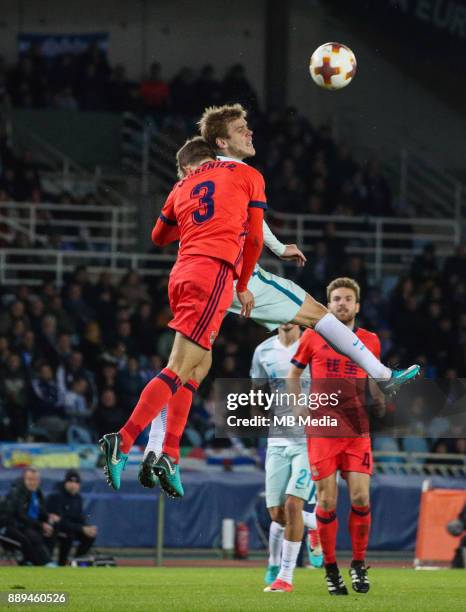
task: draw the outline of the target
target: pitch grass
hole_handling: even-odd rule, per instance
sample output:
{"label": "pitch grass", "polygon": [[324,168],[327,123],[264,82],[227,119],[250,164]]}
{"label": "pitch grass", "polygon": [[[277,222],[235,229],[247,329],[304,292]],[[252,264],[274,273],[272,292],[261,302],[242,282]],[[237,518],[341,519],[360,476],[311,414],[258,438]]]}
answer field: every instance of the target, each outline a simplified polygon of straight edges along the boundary
{"label": "pitch grass", "polygon": [[[416,571],[409,569],[370,569],[371,591],[365,596],[352,591],[347,570],[342,570],[350,594],[346,597],[330,597],[327,593],[322,571],[298,569],[295,576],[295,591],[291,593],[263,593],[263,571],[259,569],[163,568],[63,568],[57,569],[14,567],[0,567],[0,591],[69,592],[69,604],[63,609],[90,612],[104,610],[148,611],[166,610],[177,612],[229,611],[253,612],[275,610],[287,611],[325,610],[429,612],[466,610],[466,570]],[[42,605],[28,606],[11,604],[7,606],[2,602],[1,609],[39,610],[45,608],[61,609],[61,605]]]}

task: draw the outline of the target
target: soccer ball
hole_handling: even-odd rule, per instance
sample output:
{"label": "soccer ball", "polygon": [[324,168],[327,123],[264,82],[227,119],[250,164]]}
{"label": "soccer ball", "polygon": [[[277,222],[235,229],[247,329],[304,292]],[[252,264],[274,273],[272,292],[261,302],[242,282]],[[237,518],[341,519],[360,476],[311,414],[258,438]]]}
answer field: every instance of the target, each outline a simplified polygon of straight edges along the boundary
{"label": "soccer ball", "polygon": [[355,56],[350,48],[342,44],[333,42],[329,42],[322,45],[317,48],[311,56],[309,68],[312,78],[317,85],[325,89],[332,90],[344,88],[352,81],[356,72],[357,65]]}

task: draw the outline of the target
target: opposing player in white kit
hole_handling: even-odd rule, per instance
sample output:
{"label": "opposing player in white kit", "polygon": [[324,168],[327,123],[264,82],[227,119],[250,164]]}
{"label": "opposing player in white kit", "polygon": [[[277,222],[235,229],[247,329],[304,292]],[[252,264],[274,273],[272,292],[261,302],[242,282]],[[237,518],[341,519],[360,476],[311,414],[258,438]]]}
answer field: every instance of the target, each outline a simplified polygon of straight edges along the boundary
{"label": "opposing player in white kit", "polygon": [[[302,541],[304,525],[308,529],[317,530],[315,513],[304,512],[304,503],[315,503],[315,488],[313,484],[307,454],[307,445],[303,427],[286,437],[269,437],[268,441],[265,467],[266,477],[266,504],[272,521],[269,534],[269,558],[265,581],[267,585],[265,592],[280,592],[292,590],[293,574]],[[284,324],[279,327],[278,334],[264,341],[255,350],[249,375],[257,387],[267,384],[272,392],[286,392],[286,379],[294,349],[298,347],[301,334],[299,326],[292,324]],[[289,407],[277,405],[272,408],[277,416],[289,414]],[[306,393],[306,383],[309,387],[308,373],[304,372],[306,382],[302,390]]]}

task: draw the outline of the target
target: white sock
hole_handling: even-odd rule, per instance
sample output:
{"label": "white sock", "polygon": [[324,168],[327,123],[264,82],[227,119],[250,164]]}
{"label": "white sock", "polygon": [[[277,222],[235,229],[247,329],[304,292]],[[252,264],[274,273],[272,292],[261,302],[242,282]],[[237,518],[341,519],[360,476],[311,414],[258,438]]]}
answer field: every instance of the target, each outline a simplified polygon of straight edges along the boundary
{"label": "white sock", "polygon": [[337,351],[352,360],[367,372],[369,376],[375,379],[389,379],[391,376],[391,370],[380,362],[365,346],[352,330],[342,323],[332,313],[328,313],[319,320],[314,329],[320,335]]}
{"label": "white sock", "polygon": [[313,529],[313,530],[317,529],[317,526],[315,512],[312,512],[302,511],[304,526],[308,529]]}
{"label": "white sock", "polygon": [[166,405],[152,422],[148,441],[144,453],[144,459],[151,450],[157,455],[161,455],[166,428],[167,408]]}
{"label": "white sock", "polygon": [[270,526],[269,533],[269,565],[279,566],[281,562],[281,555],[284,532],[284,527],[277,522],[273,521]]}
{"label": "white sock", "polygon": [[301,541],[297,542],[293,542],[285,539],[283,540],[281,567],[277,579],[281,579],[292,585],[293,575],[301,545]]}

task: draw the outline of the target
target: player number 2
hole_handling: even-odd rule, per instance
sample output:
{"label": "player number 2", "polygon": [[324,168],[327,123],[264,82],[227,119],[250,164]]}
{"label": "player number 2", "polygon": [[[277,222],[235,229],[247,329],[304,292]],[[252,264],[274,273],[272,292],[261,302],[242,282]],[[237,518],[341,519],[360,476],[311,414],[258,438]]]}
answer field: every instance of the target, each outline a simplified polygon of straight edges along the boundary
{"label": "player number 2", "polygon": [[191,192],[191,198],[195,198],[198,197],[199,209],[192,213],[193,223],[200,224],[210,220],[214,214],[214,201],[213,197],[215,190],[215,183],[211,181],[205,181],[196,185]]}
{"label": "player number 2", "polygon": [[[301,489],[307,487],[309,487],[312,479],[312,474],[308,472],[305,468],[301,468],[300,471],[300,475],[296,481],[296,487],[297,489]],[[308,480],[306,484],[305,483],[306,478],[307,476]]]}

